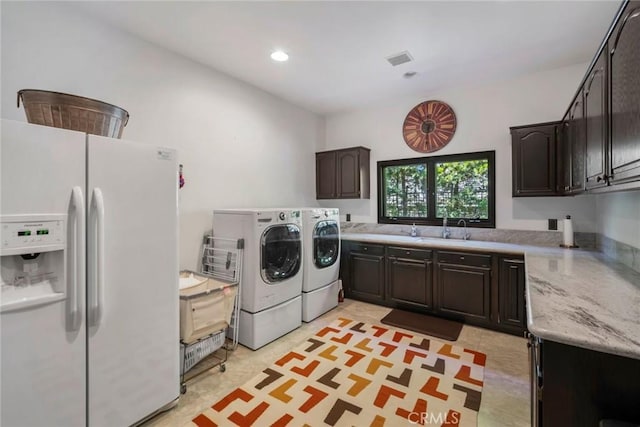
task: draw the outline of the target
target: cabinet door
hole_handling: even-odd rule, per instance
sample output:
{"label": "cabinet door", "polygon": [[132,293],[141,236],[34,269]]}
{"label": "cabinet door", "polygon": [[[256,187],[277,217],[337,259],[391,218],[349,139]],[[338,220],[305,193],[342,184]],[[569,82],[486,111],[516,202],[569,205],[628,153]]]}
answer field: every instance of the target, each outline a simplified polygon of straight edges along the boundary
{"label": "cabinet door", "polygon": [[336,193],[336,151],[331,151],[329,152],[324,152],[316,153],[316,195],[317,199],[329,199],[336,198],[337,194]]}
{"label": "cabinet door", "polygon": [[432,308],[432,286],[433,262],[429,259],[420,260],[393,256],[389,256],[387,260],[388,272],[388,299],[393,302],[398,303],[403,303],[428,308]]}
{"label": "cabinet door", "polygon": [[438,302],[440,311],[484,322],[490,322],[490,301],[491,269],[487,268],[458,265],[443,263],[438,263]]}
{"label": "cabinet door", "polygon": [[[547,340],[540,343],[539,374],[538,381],[540,386],[539,397],[539,426],[583,427],[588,426],[635,426],[640,418],[640,412],[638,384],[640,384],[640,360],[559,343]],[[605,418],[614,418],[628,420],[633,420],[635,423],[617,423],[599,422]]]}
{"label": "cabinet door", "polygon": [[338,198],[360,198],[360,184],[359,149],[354,149],[352,150],[337,151],[337,194]]}
{"label": "cabinet door", "polygon": [[584,116],[584,106],[583,91],[581,90],[573,103],[570,116],[571,130],[571,176],[570,193],[575,194],[584,191],[585,185],[585,162],[586,140],[586,132]]}
{"label": "cabinet door", "polygon": [[384,255],[378,255],[365,252],[354,251],[352,250],[349,255],[348,263],[349,267],[349,282],[348,295],[357,299],[377,303],[383,302],[385,298],[384,289],[384,281],[385,277],[384,270]]}
{"label": "cabinet door", "polygon": [[526,325],[524,286],[525,279],[524,270],[524,260],[507,258],[500,258],[500,265],[499,288],[499,323],[504,326],[512,326],[524,330]]}
{"label": "cabinet door", "polygon": [[548,196],[556,194],[556,123],[536,126],[512,128],[512,166],[513,172],[512,193],[514,197],[523,196]]}
{"label": "cabinet door", "polygon": [[603,50],[587,80],[584,95],[584,103],[586,126],[586,189],[599,187],[607,185],[605,163],[606,159],[607,127],[607,115],[606,92],[607,87],[606,70],[607,57],[606,56],[606,50]]}
{"label": "cabinet door", "polygon": [[610,49],[611,90],[610,95],[611,121],[611,181],[615,183],[640,180],[640,1],[630,1],[614,31],[609,45]]}
{"label": "cabinet door", "polygon": [[556,189],[558,196],[569,192],[571,184],[571,126],[568,116],[566,116],[562,123],[558,126],[557,169],[557,184]]}

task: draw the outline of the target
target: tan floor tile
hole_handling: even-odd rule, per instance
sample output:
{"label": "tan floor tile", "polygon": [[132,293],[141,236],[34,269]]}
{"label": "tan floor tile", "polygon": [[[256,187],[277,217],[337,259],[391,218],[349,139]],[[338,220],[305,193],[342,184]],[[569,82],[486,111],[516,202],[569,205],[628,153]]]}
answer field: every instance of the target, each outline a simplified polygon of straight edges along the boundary
{"label": "tan floor tile", "polygon": [[[270,365],[287,351],[339,317],[344,317],[370,323],[380,323],[380,319],[390,312],[389,308],[347,299],[336,308],[310,323],[305,323],[298,329],[256,351],[240,346],[234,352],[230,352],[224,374],[217,367],[187,382],[187,392],[181,398],[177,406],[145,423],[144,427],[182,426],[204,410],[238,386],[244,383]],[[487,356],[482,401],[478,418],[478,425],[484,427],[529,426],[529,392],[528,355],[525,339],[480,328],[464,325],[456,345],[484,352]]]}

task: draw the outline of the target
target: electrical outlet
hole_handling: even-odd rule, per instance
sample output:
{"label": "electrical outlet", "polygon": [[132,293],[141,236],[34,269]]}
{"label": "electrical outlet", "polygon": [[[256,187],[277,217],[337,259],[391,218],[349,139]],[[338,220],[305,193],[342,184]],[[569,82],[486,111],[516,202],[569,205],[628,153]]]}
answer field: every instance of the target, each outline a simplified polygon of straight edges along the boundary
{"label": "electrical outlet", "polygon": [[548,219],[548,230],[558,230],[558,223],[557,219]]}

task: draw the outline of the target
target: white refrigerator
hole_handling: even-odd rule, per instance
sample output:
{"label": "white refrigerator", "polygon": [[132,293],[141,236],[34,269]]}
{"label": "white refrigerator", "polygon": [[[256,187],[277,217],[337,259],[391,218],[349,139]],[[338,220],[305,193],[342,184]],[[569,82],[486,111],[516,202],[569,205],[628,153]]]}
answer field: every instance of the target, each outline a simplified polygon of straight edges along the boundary
{"label": "white refrigerator", "polygon": [[171,149],[2,119],[0,161],[1,165],[0,230],[1,289],[0,300],[0,423],[3,427],[24,426],[76,426],[107,427],[131,425],[172,404],[179,396],[179,332],[177,188],[177,154]]}

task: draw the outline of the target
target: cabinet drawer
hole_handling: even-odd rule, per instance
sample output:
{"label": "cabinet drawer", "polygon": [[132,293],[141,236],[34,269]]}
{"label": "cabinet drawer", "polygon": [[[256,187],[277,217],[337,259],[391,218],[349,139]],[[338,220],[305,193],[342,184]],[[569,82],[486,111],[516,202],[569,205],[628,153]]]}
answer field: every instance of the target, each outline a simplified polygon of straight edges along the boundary
{"label": "cabinet drawer", "polygon": [[419,260],[432,259],[433,251],[431,250],[427,250],[412,248],[391,247],[387,247],[387,255],[399,258],[417,259]]}
{"label": "cabinet drawer", "polygon": [[356,242],[351,242],[350,247],[352,252],[356,252],[365,253],[373,255],[384,255],[384,245],[371,244]]}
{"label": "cabinet drawer", "polygon": [[483,267],[491,267],[492,259],[492,255],[485,255],[473,254],[461,252],[446,252],[438,251],[438,261],[440,262],[454,264],[474,266]]}

